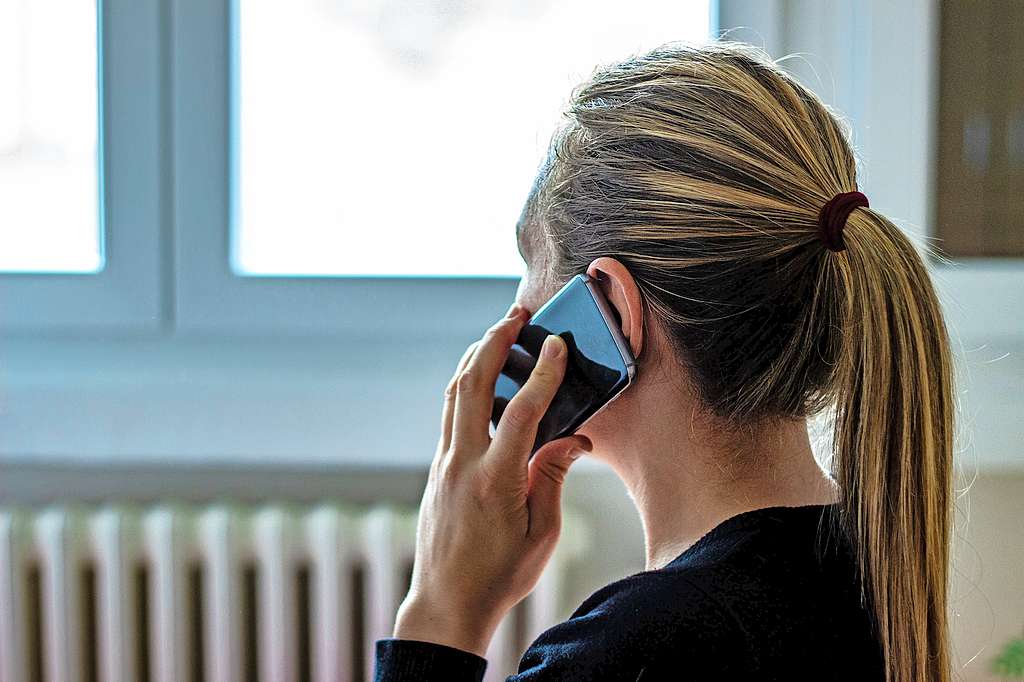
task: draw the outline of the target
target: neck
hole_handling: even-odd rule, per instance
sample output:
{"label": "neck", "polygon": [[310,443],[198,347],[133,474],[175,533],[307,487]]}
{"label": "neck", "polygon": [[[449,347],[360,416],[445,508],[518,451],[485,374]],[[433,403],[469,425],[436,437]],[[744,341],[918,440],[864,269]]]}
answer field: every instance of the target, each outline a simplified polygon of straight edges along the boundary
{"label": "neck", "polygon": [[775,506],[796,506],[833,503],[836,497],[833,483],[814,458],[805,420],[781,420],[745,438],[731,437],[727,445],[711,425],[699,426],[700,420],[678,418],[693,411],[679,411],[680,403],[669,400],[652,400],[645,407],[642,434],[629,429],[594,435],[594,456],[607,462],[619,474],[639,512],[644,527],[647,570],[660,569],[724,520],[746,511]]}

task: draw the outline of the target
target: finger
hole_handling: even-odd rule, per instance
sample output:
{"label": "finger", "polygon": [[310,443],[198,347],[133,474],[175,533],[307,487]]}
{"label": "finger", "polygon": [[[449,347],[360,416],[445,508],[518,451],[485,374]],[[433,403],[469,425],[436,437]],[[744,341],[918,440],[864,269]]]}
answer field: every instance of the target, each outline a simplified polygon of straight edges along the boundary
{"label": "finger", "polygon": [[[517,389],[522,387],[527,381],[529,377],[536,365],[536,357],[525,350],[520,348],[518,344],[510,349],[506,362],[502,370],[509,379],[516,385]],[[520,338],[525,334],[526,330],[532,326],[527,324],[520,333]]]}
{"label": "finger", "polygon": [[461,447],[468,451],[477,451],[487,447],[489,440],[489,425],[493,404],[495,383],[509,351],[525,321],[523,308],[513,304],[506,317],[491,326],[479,342],[475,353],[456,381],[452,439],[452,448],[457,449]]}
{"label": "finger", "polygon": [[[522,387],[527,381],[531,372],[536,365],[536,357],[523,349],[522,345],[526,331],[532,325],[528,324],[520,331],[515,344],[510,349],[505,363],[495,385],[495,394],[490,422],[488,430],[492,438],[501,417],[510,400]],[[539,343],[537,353],[539,355]]]}
{"label": "finger", "polygon": [[528,486],[529,536],[534,538],[557,537],[561,527],[561,497],[564,481],[572,463],[592,447],[590,441],[586,437],[575,435],[546,443],[529,462]]}
{"label": "finger", "polygon": [[540,420],[548,408],[564,376],[568,354],[565,342],[558,335],[550,335],[544,342],[536,367],[523,387],[512,399],[504,411],[495,434],[493,452],[495,456],[510,461],[513,466],[520,467],[528,461]]}
{"label": "finger", "polygon": [[474,342],[464,352],[457,366],[456,370],[445,389],[442,413],[442,425],[439,452],[446,452],[449,448],[452,435],[452,425],[455,401],[457,380],[470,361],[476,350],[479,342]]}

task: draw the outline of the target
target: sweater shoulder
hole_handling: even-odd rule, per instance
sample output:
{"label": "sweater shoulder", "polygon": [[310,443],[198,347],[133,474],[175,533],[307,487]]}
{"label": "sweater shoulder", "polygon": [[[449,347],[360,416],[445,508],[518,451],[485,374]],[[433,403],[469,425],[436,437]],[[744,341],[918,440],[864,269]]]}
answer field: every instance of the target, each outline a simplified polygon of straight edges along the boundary
{"label": "sweater shoulder", "polygon": [[704,611],[722,607],[710,586],[713,582],[712,575],[715,571],[712,567],[703,566],[638,572],[605,585],[588,596],[572,614],[571,618],[589,616],[628,619],[635,613],[642,610],[649,617],[652,609],[658,614],[672,617],[673,622],[680,623],[689,620],[701,620]]}
{"label": "sweater shoulder", "polygon": [[666,572],[654,571],[635,574],[606,585],[589,596],[567,620],[544,631],[529,647],[520,661],[519,672],[510,682],[546,679],[602,680],[611,679],[637,679],[651,660],[663,660],[667,657],[681,662],[714,659],[716,652],[725,653],[738,646],[745,646],[740,628],[728,609],[701,585],[700,570]]}

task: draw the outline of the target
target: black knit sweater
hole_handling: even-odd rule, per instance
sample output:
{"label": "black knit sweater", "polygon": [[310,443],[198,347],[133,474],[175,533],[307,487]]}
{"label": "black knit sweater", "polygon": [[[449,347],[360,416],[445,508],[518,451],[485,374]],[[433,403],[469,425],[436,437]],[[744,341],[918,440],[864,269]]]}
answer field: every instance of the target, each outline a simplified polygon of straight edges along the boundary
{"label": "black knit sweater", "polygon": [[[868,612],[862,607],[854,560],[838,534],[829,530],[830,506],[765,508],[737,515],[718,525],[664,568],[639,572],[601,588],[585,600],[567,620],[544,631],[527,649],[509,682],[573,681],[648,682],[667,680],[884,680],[882,658]],[[376,641],[376,682],[477,682],[482,679],[487,660],[467,651],[434,643],[390,638]]]}

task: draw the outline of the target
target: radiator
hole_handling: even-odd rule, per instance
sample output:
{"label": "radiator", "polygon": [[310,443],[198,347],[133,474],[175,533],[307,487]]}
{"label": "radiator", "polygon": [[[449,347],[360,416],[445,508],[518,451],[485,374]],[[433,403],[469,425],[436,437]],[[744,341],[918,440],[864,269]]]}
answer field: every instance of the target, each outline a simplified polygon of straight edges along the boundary
{"label": "radiator", "polygon": [[[39,510],[0,508],[0,682],[125,682],[131,680],[229,682],[365,681],[372,677],[374,640],[390,635],[396,610],[408,586],[415,538],[415,510],[386,507],[359,510],[333,506],[307,507],[163,506],[150,508],[64,507]],[[513,671],[520,654],[534,637],[559,619],[566,567],[587,548],[584,524],[573,513],[565,513],[561,541],[535,590],[499,626],[488,653],[488,680],[500,680]]]}

